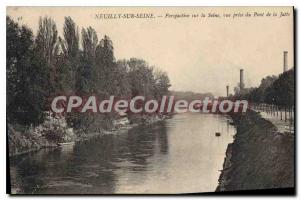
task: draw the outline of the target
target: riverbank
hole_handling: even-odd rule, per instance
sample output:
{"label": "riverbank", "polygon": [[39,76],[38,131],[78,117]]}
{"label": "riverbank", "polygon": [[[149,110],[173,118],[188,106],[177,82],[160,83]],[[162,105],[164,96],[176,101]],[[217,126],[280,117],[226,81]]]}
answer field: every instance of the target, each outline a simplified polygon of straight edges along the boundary
{"label": "riverbank", "polygon": [[31,130],[33,129],[22,127],[24,126],[17,125],[17,127],[9,123],[8,122],[7,127],[8,149],[9,157],[17,156],[31,152],[37,151],[44,148],[56,148],[57,144],[50,142],[44,137],[34,131]]}
{"label": "riverbank", "polygon": [[219,178],[219,184],[216,191],[253,190],[256,189],[281,188],[294,187],[294,134],[280,133],[272,123],[264,119],[257,113],[253,111],[250,111],[245,114],[235,114],[231,115],[233,122],[236,127],[237,131],[234,142],[228,145],[222,171]]}
{"label": "riverbank", "polygon": [[8,140],[9,148],[8,146],[9,157],[16,156],[36,151],[47,148],[55,148],[59,147],[57,142],[51,140],[46,136],[58,132],[65,135],[71,135],[71,137],[68,137],[70,142],[80,141],[87,140],[107,134],[121,134],[126,132],[135,127],[145,124],[152,124],[165,119],[165,117],[161,118],[157,116],[152,117],[148,116],[144,121],[139,123],[135,122],[129,124],[116,127],[110,130],[101,129],[96,132],[90,132],[87,134],[80,130],[72,131],[74,130],[66,125],[65,119],[53,120],[52,118],[47,120],[45,126],[45,123],[35,128],[31,127],[26,127],[19,125],[7,124],[7,132]]}

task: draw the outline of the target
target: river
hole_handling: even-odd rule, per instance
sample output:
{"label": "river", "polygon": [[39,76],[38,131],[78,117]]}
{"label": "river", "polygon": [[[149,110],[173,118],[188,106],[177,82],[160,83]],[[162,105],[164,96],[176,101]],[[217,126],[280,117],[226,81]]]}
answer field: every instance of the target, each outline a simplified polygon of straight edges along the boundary
{"label": "river", "polygon": [[[198,114],[187,113],[176,115],[172,118],[151,125],[136,127],[123,134],[109,134],[86,141],[78,142],[73,146],[35,152],[13,158],[10,163],[12,184],[12,188],[17,190],[21,193],[67,194],[72,193],[98,194],[117,193],[180,193],[213,192],[217,186],[225,155],[227,145],[233,141],[233,136],[236,132],[234,127],[229,124],[229,120],[226,116],[214,114]],[[221,132],[221,137],[215,137],[215,132]]]}

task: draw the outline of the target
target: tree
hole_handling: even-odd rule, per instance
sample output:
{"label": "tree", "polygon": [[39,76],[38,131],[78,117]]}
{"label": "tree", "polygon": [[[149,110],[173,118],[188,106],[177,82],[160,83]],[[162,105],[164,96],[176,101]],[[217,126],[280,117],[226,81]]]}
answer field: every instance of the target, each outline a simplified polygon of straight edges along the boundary
{"label": "tree", "polygon": [[96,78],[95,53],[98,42],[98,39],[96,31],[91,27],[86,28],[88,29],[82,29],[82,48],[83,46],[82,54],[80,58],[80,64],[77,72],[76,83],[76,91],[82,93],[91,93],[95,92],[96,86]]}
{"label": "tree", "polygon": [[6,17],[6,44],[7,42],[6,49],[6,66],[7,86],[7,105],[10,105],[13,100],[16,93],[18,81],[17,80],[17,66],[18,62],[21,58],[20,51],[19,46],[20,48],[20,33],[18,24],[13,21],[10,17]]}
{"label": "tree", "polygon": [[109,37],[105,35],[103,39],[102,39],[97,47],[96,52],[96,63],[97,67],[96,69],[97,81],[98,79],[97,84],[98,88],[97,93],[101,95],[102,94],[106,95],[113,94],[113,92],[117,89],[118,81],[116,73],[117,71],[117,65],[115,61],[113,44]]}
{"label": "tree", "polygon": [[72,19],[71,17],[65,17],[64,27],[63,28],[63,33],[64,39],[63,41],[60,37],[61,46],[62,44],[62,49],[64,54],[69,60],[74,59],[78,57],[79,49],[79,37],[78,28],[75,23]]}
{"label": "tree", "polygon": [[73,20],[69,17],[65,17],[65,20],[63,30],[63,34],[64,38],[59,37],[59,42],[61,49],[61,54],[57,57],[56,64],[57,67],[56,80],[58,92],[70,93],[75,91],[76,73],[79,67],[79,58],[80,54],[79,45],[79,37],[78,28]]}
{"label": "tree", "polygon": [[134,96],[142,95],[146,97],[147,98],[151,99],[154,97],[155,93],[155,81],[153,73],[153,67],[149,67],[147,63],[143,60],[134,58],[132,58],[128,61],[130,82],[132,94]]}
{"label": "tree", "polygon": [[154,74],[155,84],[156,96],[157,98],[161,98],[162,96],[167,94],[168,92],[168,88],[171,86],[169,78],[167,74],[167,73],[157,69]]}
{"label": "tree", "polygon": [[35,52],[36,56],[34,57],[39,57],[39,59],[43,59],[43,61],[46,66],[44,69],[45,69],[48,76],[44,81],[45,85],[44,89],[48,92],[49,97],[55,90],[56,69],[54,64],[57,58],[59,47],[57,43],[58,37],[58,33],[57,31],[55,22],[50,18],[46,17],[39,19],[39,26],[37,34],[35,41]]}
{"label": "tree", "polygon": [[271,87],[272,91],[272,94],[270,95],[274,96],[274,100],[275,104],[281,107],[285,107],[285,108],[294,106],[294,69],[292,69],[280,75],[278,79],[275,81],[274,82]]}
{"label": "tree", "polygon": [[43,112],[45,108],[46,98],[43,86],[44,79],[47,77],[43,65],[44,64],[40,58],[36,56],[33,35],[32,31],[25,26],[20,27],[17,23],[13,22],[8,16],[7,21],[7,43],[9,44],[7,47],[7,89],[8,102],[7,103],[7,115],[10,121],[14,121],[18,123],[27,125],[30,124],[37,124],[43,121]]}
{"label": "tree", "polygon": [[120,98],[130,98],[131,96],[130,84],[129,79],[128,69],[128,65],[126,60],[119,60],[117,63],[117,69],[115,75],[114,75],[117,82],[115,93],[116,96]]}
{"label": "tree", "polygon": [[[122,60],[116,61],[114,54],[114,49],[112,40],[106,34],[99,43],[96,31],[91,27],[83,28],[81,34],[82,45],[79,45],[79,37],[78,28],[73,20],[69,17],[65,17],[63,29],[63,37],[59,37],[55,22],[49,17],[40,18],[38,30],[35,38],[30,28],[22,26],[7,17],[7,115],[10,122],[17,122],[25,125],[42,123],[44,119],[44,113],[49,110],[48,98],[59,93],[76,93],[79,95],[94,94],[101,98],[113,95],[119,98],[128,98],[138,95],[142,95],[149,99],[155,99],[160,100],[163,95],[167,94],[170,86],[170,81],[166,73],[158,69],[154,72],[154,67],[150,66],[142,59],[131,58],[130,60]],[[115,113],[94,116],[96,115],[84,113],[72,113],[66,115],[67,122],[73,127],[86,130],[90,130],[91,127],[97,131],[100,127],[111,127]]]}

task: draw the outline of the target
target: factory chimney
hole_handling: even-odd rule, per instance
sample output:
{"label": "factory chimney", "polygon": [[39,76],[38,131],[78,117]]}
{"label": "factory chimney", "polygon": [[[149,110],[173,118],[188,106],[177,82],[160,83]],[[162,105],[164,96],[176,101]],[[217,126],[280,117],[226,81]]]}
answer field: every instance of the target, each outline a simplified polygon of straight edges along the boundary
{"label": "factory chimney", "polygon": [[229,97],[229,86],[227,85],[226,87],[227,97]]}
{"label": "factory chimney", "polygon": [[284,51],[283,54],[283,72],[286,72],[288,69],[288,59],[287,61],[288,57],[287,59],[288,53],[288,51]]}
{"label": "factory chimney", "polygon": [[240,90],[243,90],[245,85],[244,84],[244,70],[242,69],[240,69]]}

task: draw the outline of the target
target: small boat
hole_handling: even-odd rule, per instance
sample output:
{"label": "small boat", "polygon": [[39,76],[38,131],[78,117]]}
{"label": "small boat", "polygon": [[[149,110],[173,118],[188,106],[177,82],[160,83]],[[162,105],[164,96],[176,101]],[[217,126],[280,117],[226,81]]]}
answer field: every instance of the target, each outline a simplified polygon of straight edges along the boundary
{"label": "small boat", "polygon": [[221,133],[220,132],[216,132],[215,135],[217,137],[221,136]]}
{"label": "small boat", "polygon": [[57,143],[58,146],[63,146],[70,145],[74,145],[76,143],[73,141],[71,142]]}

